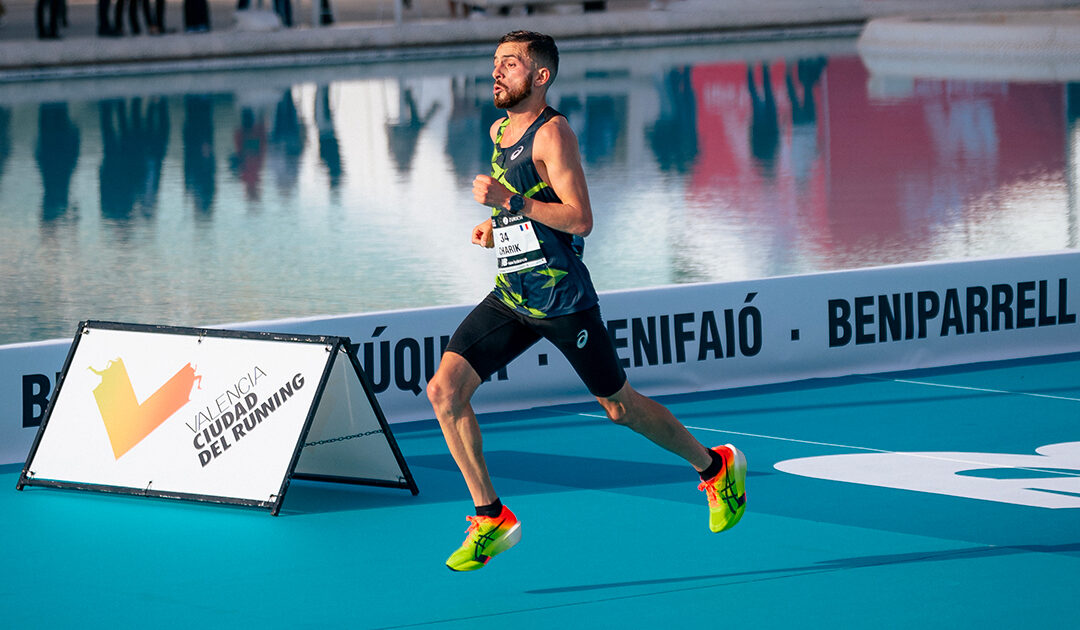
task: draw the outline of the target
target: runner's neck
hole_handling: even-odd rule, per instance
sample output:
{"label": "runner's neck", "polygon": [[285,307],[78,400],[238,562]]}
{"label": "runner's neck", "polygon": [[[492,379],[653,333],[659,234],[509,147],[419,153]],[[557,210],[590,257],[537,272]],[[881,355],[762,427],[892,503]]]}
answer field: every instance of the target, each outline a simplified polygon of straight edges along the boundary
{"label": "runner's neck", "polygon": [[546,102],[540,102],[537,108],[531,107],[522,111],[515,111],[507,110],[507,116],[510,121],[503,133],[503,138],[500,146],[504,148],[512,146],[518,142],[524,134],[541,114],[547,106]]}

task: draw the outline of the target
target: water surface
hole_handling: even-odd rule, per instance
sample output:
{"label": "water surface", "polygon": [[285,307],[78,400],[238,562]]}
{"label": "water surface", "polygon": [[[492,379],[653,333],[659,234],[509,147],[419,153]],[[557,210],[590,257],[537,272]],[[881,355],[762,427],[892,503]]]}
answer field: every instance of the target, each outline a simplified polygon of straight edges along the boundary
{"label": "water surface", "polygon": [[[83,318],[197,326],[249,320],[469,303],[479,300],[492,284],[494,257],[469,243],[469,231],[489,213],[471,198],[471,179],[487,169],[491,148],[486,129],[501,114],[490,103],[490,56],[381,64],[0,84],[0,344],[70,336]],[[813,41],[567,53],[548,100],[567,116],[580,141],[597,225],[586,247],[586,258],[599,291],[684,283],[736,280],[890,264],[1044,252],[1078,247],[1077,200],[1080,91],[1075,84],[871,78],[848,40]]]}

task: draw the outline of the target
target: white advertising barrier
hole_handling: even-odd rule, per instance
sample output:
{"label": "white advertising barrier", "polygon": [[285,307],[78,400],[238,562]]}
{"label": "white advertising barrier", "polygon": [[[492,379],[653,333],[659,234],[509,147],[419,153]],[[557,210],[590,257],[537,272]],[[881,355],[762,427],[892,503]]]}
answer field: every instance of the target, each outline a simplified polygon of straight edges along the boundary
{"label": "white advertising barrier", "polygon": [[[655,395],[729,388],[862,373],[872,373],[1057,354],[1080,351],[1080,252],[1069,251],[1035,256],[906,265],[725,283],[688,285],[602,294],[603,316],[633,385],[643,392]],[[348,336],[390,423],[433,418],[423,389],[436,368],[443,348],[471,305],[344,316],[243,323],[235,327],[276,332]],[[42,412],[55,371],[62,365],[66,342],[0,346],[0,462],[21,461],[32,437],[35,414]],[[473,403],[479,413],[589,400],[590,396],[563,358],[546,342],[540,342],[481,387]]]}
{"label": "white advertising barrier", "polygon": [[18,485],[60,487],[267,507],[276,515],[293,476],[417,489],[374,398],[366,393],[359,365],[352,359],[347,338],[222,331],[84,321],[70,349],[53,400],[47,410]]}

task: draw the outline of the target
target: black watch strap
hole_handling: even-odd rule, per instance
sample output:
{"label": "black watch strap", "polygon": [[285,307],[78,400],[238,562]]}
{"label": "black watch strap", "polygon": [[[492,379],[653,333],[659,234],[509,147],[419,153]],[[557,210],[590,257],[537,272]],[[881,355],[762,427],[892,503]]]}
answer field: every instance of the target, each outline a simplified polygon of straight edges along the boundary
{"label": "black watch strap", "polygon": [[508,210],[510,214],[519,214],[524,209],[525,199],[521,194],[515,193],[510,197]]}

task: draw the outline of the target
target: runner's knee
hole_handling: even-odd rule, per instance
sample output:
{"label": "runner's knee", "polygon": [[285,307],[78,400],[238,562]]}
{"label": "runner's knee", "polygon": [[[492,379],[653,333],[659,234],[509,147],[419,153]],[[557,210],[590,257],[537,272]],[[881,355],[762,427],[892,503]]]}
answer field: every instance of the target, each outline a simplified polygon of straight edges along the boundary
{"label": "runner's knee", "polygon": [[626,407],[622,402],[606,401],[602,403],[609,421],[621,426],[626,426],[630,425],[631,415]]}
{"label": "runner's knee", "polygon": [[429,400],[438,417],[443,417],[446,412],[451,412],[461,404],[458,402],[459,396],[457,393],[458,389],[450,381],[443,372],[437,371],[436,373],[428,383],[426,389],[426,393]]}
{"label": "runner's knee", "polygon": [[464,371],[451,365],[452,359],[439,368],[428,383],[426,389],[427,396],[437,416],[441,420],[445,418],[458,416],[464,411],[468,404],[475,386],[470,384],[469,372]]}
{"label": "runner's knee", "polygon": [[639,410],[639,396],[625,379],[622,386],[616,393],[606,397],[596,397],[598,401],[604,409],[609,420],[615,424],[622,426],[632,427]]}

